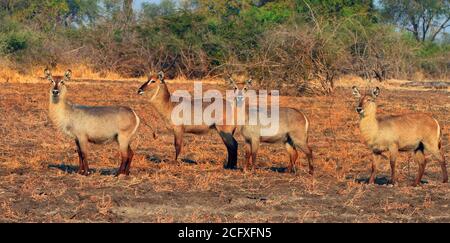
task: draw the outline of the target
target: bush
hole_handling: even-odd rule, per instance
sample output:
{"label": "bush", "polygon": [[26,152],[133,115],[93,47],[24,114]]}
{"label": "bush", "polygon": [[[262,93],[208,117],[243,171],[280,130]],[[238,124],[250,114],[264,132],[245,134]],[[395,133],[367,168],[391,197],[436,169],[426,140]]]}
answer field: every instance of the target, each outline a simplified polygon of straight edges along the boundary
{"label": "bush", "polygon": [[22,50],[26,49],[28,46],[28,42],[29,42],[27,33],[16,32],[12,32],[12,33],[5,34],[1,36],[0,35],[0,40],[1,52],[5,54],[11,54],[16,52]]}
{"label": "bush", "polygon": [[344,63],[346,63],[348,57],[344,50],[342,45],[331,40],[323,33],[318,35],[316,29],[306,25],[300,26],[295,25],[293,26],[285,26],[266,32],[259,42],[261,46],[261,50],[255,55],[255,59],[249,67],[251,74],[257,77],[261,81],[261,85],[269,89],[277,89],[294,94],[302,93],[315,94],[328,94],[332,92],[334,88],[334,81]]}
{"label": "bush", "polygon": [[142,76],[150,71],[165,70],[168,77],[182,76],[195,79],[235,72],[252,77],[264,87],[270,89],[275,88],[291,94],[330,94],[334,88],[334,80],[340,75],[349,74],[382,81],[389,78],[410,78],[422,73],[425,78],[449,78],[450,58],[450,45],[447,37],[438,42],[420,44],[412,35],[393,26],[383,23],[370,1],[348,1],[344,0],[316,1],[298,1],[288,0],[270,1],[236,0],[214,1],[183,1],[185,8],[174,1],[168,0],[160,4],[147,4],[142,13],[134,18],[124,17],[121,1],[105,1],[103,7],[95,0],[85,1],[86,6],[65,1],[47,1],[43,4],[36,0],[15,4],[12,13],[0,8],[0,55],[17,66],[43,65],[47,66],[87,64],[99,72],[117,72],[124,76]]}

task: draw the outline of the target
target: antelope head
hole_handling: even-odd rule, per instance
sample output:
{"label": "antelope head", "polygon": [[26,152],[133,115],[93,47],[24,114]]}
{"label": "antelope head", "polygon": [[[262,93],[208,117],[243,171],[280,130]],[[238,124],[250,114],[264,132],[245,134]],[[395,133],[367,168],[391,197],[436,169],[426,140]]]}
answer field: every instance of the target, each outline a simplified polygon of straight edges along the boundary
{"label": "antelope head", "polygon": [[52,75],[50,70],[45,68],[44,72],[45,78],[51,82],[51,87],[50,92],[49,92],[53,103],[58,103],[60,99],[64,99],[67,91],[65,84],[65,83],[71,79],[71,77],[72,73],[70,69],[66,71],[64,75],[62,76],[54,76]]}
{"label": "antelope head", "polygon": [[157,77],[153,75],[149,74],[148,79],[138,90],[138,94],[141,95],[142,95],[146,92],[148,92],[152,98],[151,99],[153,100],[154,96],[155,98],[161,88],[162,85],[165,85],[164,74],[162,71],[160,71],[157,76]]}
{"label": "antelope head", "polygon": [[230,85],[231,85],[234,90],[234,95],[237,106],[241,106],[243,103],[244,102],[247,91],[251,88],[252,84],[252,79],[250,79],[246,80],[243,84],[238,84],[230,77],[232,76],[228,76],[228,80]]}
{"label": "antelope head", "polygon": [[365,116],[367,114],[375,114],[377,107],[376,102],[376,98],[379,96],[380,92],[380,88],[377,87],[371,90],[371,91],[368,95],[367,92],[363,95],[362,96],[359,90],[356,86],[352,86],[353,94],[358,100],[357,104],[356,111],[360,116],[361,118]]}

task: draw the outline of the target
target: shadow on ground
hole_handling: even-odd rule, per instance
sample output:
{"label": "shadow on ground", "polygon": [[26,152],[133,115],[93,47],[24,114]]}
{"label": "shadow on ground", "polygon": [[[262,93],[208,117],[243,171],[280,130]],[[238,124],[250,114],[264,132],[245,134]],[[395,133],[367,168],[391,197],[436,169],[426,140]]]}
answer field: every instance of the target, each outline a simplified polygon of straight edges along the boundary
{"label": "shadow on ground", "polygon": [[287,167],[268,167],[270,168],[265,168],[268,170],[279,173],[288,173],[288,171]]}
{"label": "shadow on ground", "polygon": [[[65,172],[70,174],[77,173],[79,168],[79,166],[75,166],[63,164],[50,164],[49,166],[48,164],[48,168],[54,169],[58,169]],[[102,175],[108,176],[110,175],[114,175],[116,174],[118,170],[116,169],[111,169],[107,168],[109,169],[89,169],[89,172],[90,174],[99,172],[101,176]]]}
{"label": "shadow on ground", "polygon": [[[171,160],[165,159],[161,159],[159,156],[155,155],[147,155],[146,158],[149,162],[156,163],[168,162]],[[194,160],[187,158],[183,158],[182,157],[181,162],[189,164],[196,164],[198,163]]]}
{"label": "shadow on ground", "polygon": [[[392,184],[391,180],[386,176],[382,176],[380,177],[376,177],[375,182],[375,184],[380,185],[387,185]],[[364,177],[362,178],[356,178],[355,181],[359,183],[363,183],[368,184],[369,180],[369,178],[368,177]],[[427,184],[428,182],[429,181],[423,180],[421,180],[421,184]],[[352,178],[347,178],[350,179]]]}

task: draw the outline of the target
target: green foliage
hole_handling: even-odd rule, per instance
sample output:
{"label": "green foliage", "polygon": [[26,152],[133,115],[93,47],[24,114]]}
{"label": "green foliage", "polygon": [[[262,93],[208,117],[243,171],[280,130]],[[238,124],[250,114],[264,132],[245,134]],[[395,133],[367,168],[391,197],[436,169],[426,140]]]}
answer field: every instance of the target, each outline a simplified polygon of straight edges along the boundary
{"label": "green foliage", "polygon": [[168,69],[172,74],[195,78],[216,75],[234,68],[270,80],[277,78],[289,83],[313,78],[332,79],[337,75],[349,73],[368,76],[370,72],[378,72],[377,76],[405,78],[416,69],[430,75],[447,75],[450,37],[444,33],[437,41],[432,41],[432,33],[426,41],[419,41],[418,34],[398,28],[408,26],[409,16],[419,13],[411,10],[422,9],[422,13],[444,16],[450,11],[438,10],[437,6],[446,7],[444,0],[411,1],[412,5],[405,8],[407,1],[382,0],[383,8],[371,0],[225,0],[221,1],[201,0],[163,0],[159,3],[143,3],[140,13],[130,14],[128,10],[132,1],[114,0],[16,0],[0,2],[0,54],[5,58],[14,60],[18,63],[64,63],[89,62],[97,69],[116,71],[126,75],[140,75],[149,70]]}
{"label": "green foliage", "polygon": [[253,6],[249,11],[244,14],[249,17],[254,17],[251,19],[255,22],[262,24],[268,23],[269,24],[279,24],[284,22],[293,14],[291,9],[287,8],[289,7],[282,3],[271,3],[262,7],[257,7]]}
{"label": "green foliage", "polygon": [[358,15],[362,13],[371,13],[371,14],[375,13],[375,10],[373,2],[369,0],[296,0],[297,4],[298,11],[301,12],[306,13],[310,11],[310,8],[319,15],[324,16],[350,17],[348,16]]}
{"label": "green foliage", "polygon": [[21,25],[17,22],[4,19],[0,25],[0,53],[5,55],[12,54],[19,51],[24,50],[29,46],[31,37],[30,33],[21,30]]}
{"label": "green foliage", "polygon": [[423,58],[429,58],[443,53],[447,53],[450,52],[450,44],[440,44],[432,42],[426,42],[421,45],[417,52],[417,56]]}
{"label": "green foliage", "polygon": [[170,15],[175,13],[176,6],[177,6],[175,1],[171,0],[162,0],[159,4],[153,3],[143,3],[142,6],[142,17],[145,18],[152,19],[159,16],[165,16]]}
{"label": "green foliage", "polygon": [[20,32],[12,32],[5,35],[0,36],[0,44],[1,48],[0,49],[2,53],[7,54],[11,54],[18,51],[26,49],[28,45],[28,37],[29,39],[28,33]]}

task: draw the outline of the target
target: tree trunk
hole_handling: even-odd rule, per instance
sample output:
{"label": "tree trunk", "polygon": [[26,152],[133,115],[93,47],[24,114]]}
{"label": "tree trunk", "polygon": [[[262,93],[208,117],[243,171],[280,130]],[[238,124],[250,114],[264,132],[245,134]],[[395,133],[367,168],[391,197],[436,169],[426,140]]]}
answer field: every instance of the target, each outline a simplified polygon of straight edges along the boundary
{"label": "tree trunk", "polygon": [[123,14],[125,23],[128,24],[133,21],[133,0],[123,0]]}
{"label": "tree trunk", "polygon": [[419,25],[414,16],[410,16],[411,23],[413,27],[414,28],[410,31],[412,31],[414,36],[416,40],[420,42],[421,40],[419,34]]}

